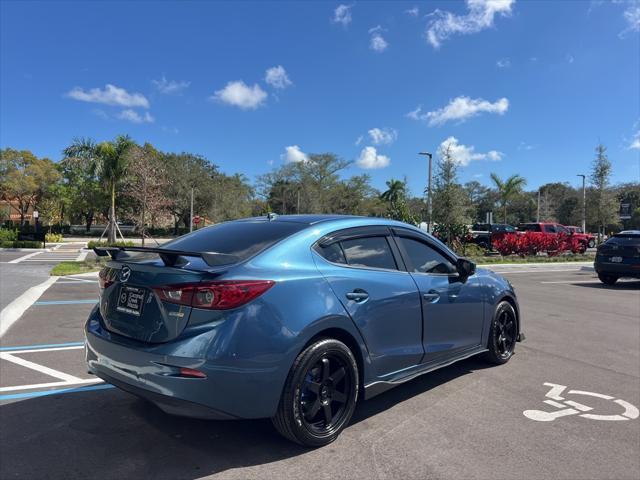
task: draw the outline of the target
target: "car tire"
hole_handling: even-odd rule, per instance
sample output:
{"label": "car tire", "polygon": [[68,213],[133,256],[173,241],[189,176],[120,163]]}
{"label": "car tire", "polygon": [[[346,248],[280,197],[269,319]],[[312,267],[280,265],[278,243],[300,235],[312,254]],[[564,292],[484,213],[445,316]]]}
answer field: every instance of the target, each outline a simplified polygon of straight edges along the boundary
{"label": "car tire", "polygon": [[594,239],[590,239],[588,242],[588,248],[594,248],[595,246],[595,241]]}
{"label": "car tire", "polygon": [[276,415],[272,418],[272,422],[278,432],[289,440],[308,447],[321,447],[334,441],[349,422],[355,409],[359,390],[359,379],[357,362],[351,350],[343,343],[334,339],[321,339],[308,346],[296,359],[288,375],[281,397]]}
{"label": "car tire", "polygon": [[518,325],[517,316],[514,307],[507,301],[502,301],[497,306],[491,323],[487,345],[488,350],[484,355],[484,359],[490,363],[497,365],[501,365],[507,363],[514,354],[518,333]]}
{"label": "car tire", "polygon": [[613,275],[602,274],[598,274],[598,277],[600,281],[606,285],[612,286],[613,285],[617,282],[618,279],[619,278]]}

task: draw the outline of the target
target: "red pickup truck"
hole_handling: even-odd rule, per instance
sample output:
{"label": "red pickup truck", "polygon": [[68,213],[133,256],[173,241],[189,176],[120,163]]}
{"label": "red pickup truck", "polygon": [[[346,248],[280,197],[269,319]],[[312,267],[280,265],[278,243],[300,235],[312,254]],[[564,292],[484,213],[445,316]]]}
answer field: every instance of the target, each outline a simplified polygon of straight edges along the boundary
{"label": "red pickup truck", "polygon": [[518,227],[518,231],[524,232],[528,231],[555,234],[563,234],[569,236],[571,236],[579,241],[582,246],[582,253],[589,247],[595,246],[595,238],[593,235],[575,232],[561,224],[548,222],[540,222],[538,223],[530,223],[520,224]]}

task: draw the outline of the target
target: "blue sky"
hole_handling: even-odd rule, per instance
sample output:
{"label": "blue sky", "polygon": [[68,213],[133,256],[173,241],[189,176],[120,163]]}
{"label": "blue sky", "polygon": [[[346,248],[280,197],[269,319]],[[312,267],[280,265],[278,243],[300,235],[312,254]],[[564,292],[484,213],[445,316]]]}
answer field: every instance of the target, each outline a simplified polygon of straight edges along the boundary
{"label": "blue sky", "polygon": [[189,2],[1,2],[0,59],[0,146],[26,149],[55,160],[74,136],[89,136],[101,141],[126,132],[139,142],[148,141],[165,151],[186,151],[204,155],[228,173],[241,172],[251,178],[287,161],[304,161],[305,154],[330,151],[355,162],[346,174],[370,173],[375,187],[382,188],[386,179],[407,177],[414,194],[421,192],[426,184],[426,161],[415,154],[421,150],[435,151],[448,143],[460,163],[460,179],[488,182],[490,171],[504,176],[517,173],[526,177],[532,189],[548,181],[566,181],[578,185],[577,173],[587,172],[598,140],[608,147],[616,182],[640,180],[640,1],[574,1],[471,0],[421,2]]}

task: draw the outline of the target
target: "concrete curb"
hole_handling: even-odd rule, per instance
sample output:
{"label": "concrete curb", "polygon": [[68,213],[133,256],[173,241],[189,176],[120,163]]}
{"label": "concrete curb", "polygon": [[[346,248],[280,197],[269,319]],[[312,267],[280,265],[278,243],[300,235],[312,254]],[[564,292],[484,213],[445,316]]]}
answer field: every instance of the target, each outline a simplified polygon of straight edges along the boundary
{"label": "concrete curb", "polygon": [[3,309],[0,313],[0,339],[9,329],[24,313],[34,302],[36,302],[49,287],[54,284],[59,277],[50,277],[47,280],[40,284],[30,288]]}

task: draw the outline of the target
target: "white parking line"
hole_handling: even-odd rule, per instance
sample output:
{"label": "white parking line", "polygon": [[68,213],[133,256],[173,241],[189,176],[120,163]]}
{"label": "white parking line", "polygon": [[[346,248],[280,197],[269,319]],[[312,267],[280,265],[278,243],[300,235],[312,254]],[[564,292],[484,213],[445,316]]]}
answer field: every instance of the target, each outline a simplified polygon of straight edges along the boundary
{"label": "white parking line", "polygon": [[14,355],[17,354],[33,353],[55,351],[61,351],[70,350],[83,349],[85,345],[75,345],[71,346],[66,346],[62,347],[58,346],[57,347],[41,348],[30,348],[18,350],[11,350],[10,353]]}
{"label": "white parking line", "polygon": [[552,281],[542,281],[539,283],[544,284],[596,284],[601,283],[597,280],[593,279],[594,280],[574,280]]}
{"label": "white parking line", "polygon": [[59,379],[69,383],[74,383],[81,382],[82,379],[50,368],[12,355],[12,354],[5,352],[0,352],[0,359],[7,361],[39,372]]}
{"label": "white parking line", "polygon": [[40,254],[45,252],[41,251],[38,251],[23,256],[10,261],[7,263],[19,263],[37,255],[41,255]]}
{"label": "white parking line", "polygon": [[7,331],[23,314],[34,302],[38,300],[43,293],[54,283],[55,283],[58,277],[49,277],[47,280],[40,284],[29,289],[4,308],[0,313],[0,339]]}
{"label": "white parking line", "polygon": [[14,391],[35,389],[44,388],[63,386],[82,385],[87,384],[91,384],[104,383],[101,379],[97,378],[93,378],[89,379],[79,379],[78,381],[70,382],[65,381],[44,383],[36,384],[24,385],[8,387],[0,387],[0,392],[10,392]]}

